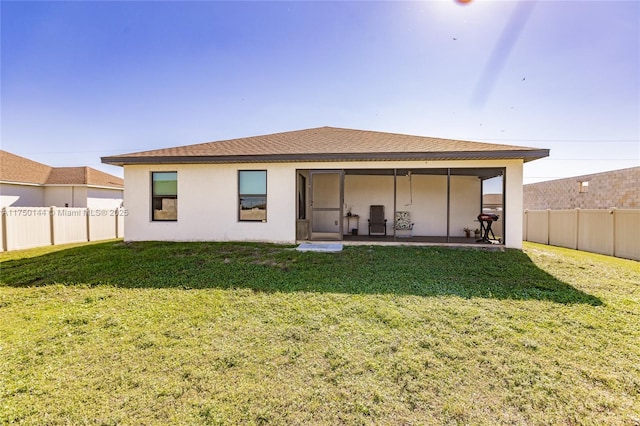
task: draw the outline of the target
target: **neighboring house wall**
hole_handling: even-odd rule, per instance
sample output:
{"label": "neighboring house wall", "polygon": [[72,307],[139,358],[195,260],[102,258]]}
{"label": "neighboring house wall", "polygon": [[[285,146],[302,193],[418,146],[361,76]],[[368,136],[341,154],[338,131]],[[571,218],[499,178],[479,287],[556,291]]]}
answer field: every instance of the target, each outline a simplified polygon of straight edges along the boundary
{"label": "neighboring house wall", "polygon": [[73,186],[73,207],[90,207],[88,204],[88,192],[89,188],[85,186]]}
{"label": "neighboring house wall", "polygon": [[123,191],[118,189],[100,188],[77,185],[75,186],[63,185],[49,186],[22,184],[15,184],[1,183],[0,188],[0,207],[49,207],[53,206],[60,207],[102,208],[111,209],[121,207],[123,199]]}
{"label": "neighboring house wall", "polygon": [[[128,214],[125,218],[126,241],[147,240],[191,241],[203,240],[224,241],[267,241],[281,243],[294,243],[296,239],[296,170],[425,168],[506,167],[505,246],[513,248],[522,248],[522,160],[492,160],[488,161],[435,161],[427,163],[423,161],[401,162],[392,161],[378,162],[323,162],[223,164],[125,165],[124,170],[126,185],[124,198]],[[433,221],[422,223],[414,230],[416,234],[446,235],[446,176],[423,176],[413,175],[412,180],[413,204],[410,197],[408,177],[398,177],[396,210],[421,211],[433,216]],[[393,219],[393,179],[386,176],[363,176],[349,175],[345,181],[345,202],[354,214],[360,214],[360,231],[365,233],[370,204],[384,204],[390,232]],[[238,222],[238,170],[267,170],[267,222]],[[464,227],[474,225],[474,220],[480,210],[479,181],[476,177],[451,176],[451,236],[461,235]],[[150,175],[152,171],[178,171],[178,220],[174,222],[151,221],[151,188]]]}
{"label": "neighboring house wall", "polygon": [[101,188],[86,186],[74,185],[76,186],[49,186],[45,188],[45,206],[93,208],[104,208],[109,209],[118,208],[122,205],[123,199],[123,191],[118,189]]}
{"label": "neighboring house wall", "polygon": [[102,188],[88,187],[86,194],[86,203],[88,208],[108,208],[106,209],[118,208],[122,205],[123,199],[123,191],[121,190]]}
{"label": "neighboring house wall", "polygon": [[[529,210],[552,209],[570,209],[579,208],[586,209],[629,208],[633,209],[640,208],[640,167],[633,168],[556,180],[526,185],[524,187],[524,208]],[[588,181],[587,185],[581,184]]]}
{"label": "neighboring house wall", "polygon": [[87,188],[82,186],[68,186],[47,186],[45,189],[45,206],[68,207],[87,207]]}
{"label": "neighboring house wall", "polygon": [[45,198],[44,193],[44,187],[37,185],[14,184],[4,183],[0,183],[0,207],[20,207],[41,206],[45,206],[44,202]]}
{"label": "neighboring house wall", "polygon": [[72,187],[62,186],[58,186],[54,187],[47,187],[45,190],[45,203],[41,206],[48,206],[65,207],[77,207],[73,205],[72,194]]}

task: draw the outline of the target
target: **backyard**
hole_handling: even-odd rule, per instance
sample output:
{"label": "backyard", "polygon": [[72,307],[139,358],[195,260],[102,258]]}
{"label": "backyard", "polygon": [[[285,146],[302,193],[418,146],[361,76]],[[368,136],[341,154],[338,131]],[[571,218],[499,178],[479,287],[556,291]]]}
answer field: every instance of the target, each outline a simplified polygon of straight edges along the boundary
{"label": "backyard", "polygon": [[0,254],[0,423],[47,424],[481,424],[589,424],[640,425],[640,262],[527,243],[524,250],[495,251],[430,247],[357,246],[338,253],[302,253],[283,245],[216,243],[125,243],[119,240],[90,244],[51,247]]}

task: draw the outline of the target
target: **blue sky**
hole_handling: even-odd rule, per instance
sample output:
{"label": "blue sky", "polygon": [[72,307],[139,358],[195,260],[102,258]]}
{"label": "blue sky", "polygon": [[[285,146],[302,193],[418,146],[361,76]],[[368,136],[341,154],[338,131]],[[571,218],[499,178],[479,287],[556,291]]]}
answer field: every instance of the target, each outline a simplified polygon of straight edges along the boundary
{"label": "blue sky", "polygon": [[331,126],[549,148],[552,157],[525,165],[525,183],[640,165],[640,1],[552,1],[522,2],[474,0],[464,5],[452,0],[412,2],[1,2],[1,148],[53,166],[87,165],[121,176],[121,168],[100,164],[100,156],[321,126]]}

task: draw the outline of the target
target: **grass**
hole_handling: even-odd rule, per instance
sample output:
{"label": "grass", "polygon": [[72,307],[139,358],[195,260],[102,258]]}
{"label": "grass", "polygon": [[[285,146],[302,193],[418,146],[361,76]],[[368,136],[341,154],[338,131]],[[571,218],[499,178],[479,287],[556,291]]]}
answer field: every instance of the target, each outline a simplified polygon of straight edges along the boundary
{"label": "grass", "polygon": [[108,243],[46,248],[0,254],[0,423],[49,424],[383,424],[587,424],[640,425],[640,263],[529,243],[520,251],[491,252],[474,250],[412,247],[348,247],[341,253],[299,253],[286,246],[259,244],[190,243]]}

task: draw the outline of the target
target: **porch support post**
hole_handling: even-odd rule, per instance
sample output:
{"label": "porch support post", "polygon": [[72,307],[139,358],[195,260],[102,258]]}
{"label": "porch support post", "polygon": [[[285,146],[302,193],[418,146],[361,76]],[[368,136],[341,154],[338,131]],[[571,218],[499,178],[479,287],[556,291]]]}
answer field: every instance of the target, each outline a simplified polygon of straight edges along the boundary
{"label": "porch support post", "polygon": [[480,179],[480,184],[481,182],[480,189],[479,199],[480,203],[480,209],[479,214],[481,214],[483,213],[484,201],[483,197],[484,193],[484,179]]}
{"label": "porch support post", "polygon": [[451,172],[451,168],[447,168],[447,236],[446,240],[448,244],[450,241],[450,186]]}
{"label": "porch support post", "polygon": [[506,243],[507,228],[506,223],[506,214],[507,216],[506,209],[507,196],[506,175],[506,169],[502,169],[502,219],[503,223],[502,232],[502,244],[505,245]]}
{"label": "porch support post", "polygon": [[[397,207],[397,169],[394,168],[394,193],[393,216],[395,222],[395,220]],[[394,222],[392,227],[393,231],[393,237],[394,243],[396,240],[396,233],[395,224]]]}

